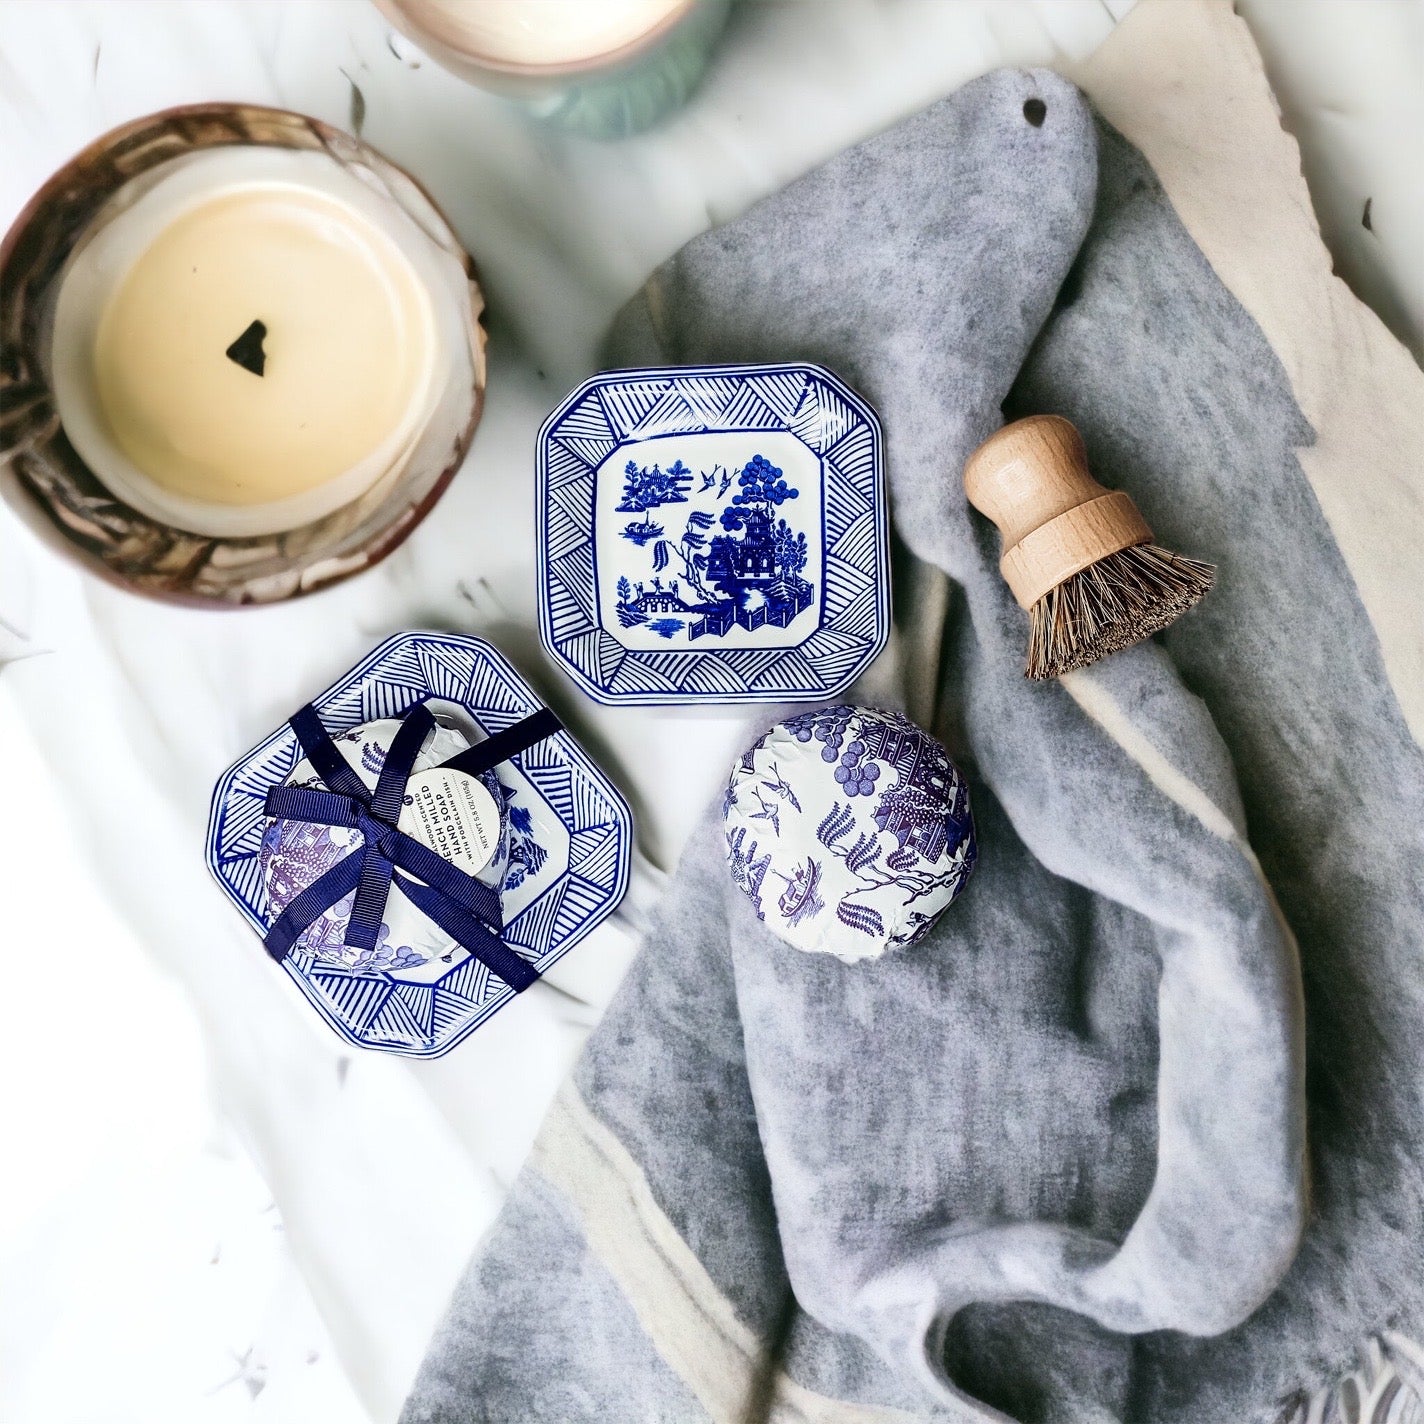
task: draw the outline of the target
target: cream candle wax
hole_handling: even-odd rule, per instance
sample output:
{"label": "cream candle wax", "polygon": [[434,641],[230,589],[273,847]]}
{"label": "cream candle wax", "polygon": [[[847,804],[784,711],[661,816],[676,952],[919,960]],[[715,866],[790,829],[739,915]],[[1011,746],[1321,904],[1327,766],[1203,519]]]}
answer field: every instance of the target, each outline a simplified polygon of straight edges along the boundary
{"label": "cream candle wax", "polygon": [[452,49],[476,55],[493,64],[532,67],[580,64],[606,59],[645,39],[689,8],[688,0],[411,0],[409,0],[400,0],[400,7],[413,27]]}
{"label": "cream candle wax", "polygon": [[151,518],[203,535],[242,537],[282,532],[327,516],[398,473],[433,412],[458,330],[441,320],[426,245],[403,215],[323,154],[254,146],[201,152],[155,171],[136,191],[122,190],[74,252],[58,286],[51,353],[54,399],[67,435],[91,469],[124,501]]}
{"label": "cream candle wax", "polygon": [[545,122],[603,139],[641,130],[684,102],[699,82],[728,13],[730,0],[375,0],[385,16],[441,65],[474,83],[515,100]]}

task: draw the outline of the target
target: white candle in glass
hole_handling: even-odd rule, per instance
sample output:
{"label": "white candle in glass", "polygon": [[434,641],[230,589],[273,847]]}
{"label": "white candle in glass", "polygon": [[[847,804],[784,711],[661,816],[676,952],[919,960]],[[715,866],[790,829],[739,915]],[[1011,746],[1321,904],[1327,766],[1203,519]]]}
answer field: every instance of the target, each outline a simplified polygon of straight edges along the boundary
{"label": "white candle in glass", "polygon": [[404,214],[324,154],[257,146],[212,149],[174,162],[117,194],[73,253],[58,288],[51,353],[54,398],[66,435],[98,478],[119,498],[153,519],[196,533],[232,538],[276,533],[325,517],[399,472],[435,407],[447,368],[451,335],[431,293],[442,289],[424,238]]}
{"label": "white candle in glass", "polygon": [[493,64],[532,68],[573,65],[617,55],[664,25],[688,8],[687,0],[396,0],[397,7],[414,29],[457,51]]}

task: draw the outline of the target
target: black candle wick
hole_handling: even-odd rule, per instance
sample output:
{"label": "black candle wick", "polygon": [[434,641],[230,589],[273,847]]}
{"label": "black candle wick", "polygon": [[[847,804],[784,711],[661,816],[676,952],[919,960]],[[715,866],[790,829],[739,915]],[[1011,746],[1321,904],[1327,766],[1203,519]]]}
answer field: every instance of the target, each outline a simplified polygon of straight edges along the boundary
{"label": "black candle wick", "polygon": [[260,378],[264,375],[266,356],[262,344],[268,330],[262,320],[254,320],[226,350],[225,355],[235,363]]}

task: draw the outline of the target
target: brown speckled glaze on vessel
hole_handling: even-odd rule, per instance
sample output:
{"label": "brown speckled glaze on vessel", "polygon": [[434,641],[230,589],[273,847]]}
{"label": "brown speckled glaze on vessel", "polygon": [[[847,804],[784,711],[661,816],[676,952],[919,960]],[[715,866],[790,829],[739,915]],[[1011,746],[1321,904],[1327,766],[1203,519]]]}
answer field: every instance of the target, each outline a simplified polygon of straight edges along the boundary
{"label": "brown speckled glaze on vessel", "polygon": [[[80,558],[86,567],[136,592],[191,604],[236,606],[271,603],[314,590],[371,567],[399,545],[433,507],[465,457],[481,412],[485,380],[483,300],[472,262],[439,210],[417,182],[362,142],[317,120],[296,113],[242,104],[207,104],[166,110],[117,128],[90,145],[50,178],[21,213],[0,247],[0,494],[46,542]],[[246,538],[214,538],[175,529],[140,514],[110,493],[74,450],[62,429],[45,372],[47,329],[56,277],[94,216],[124,183],[172,159],[207,148],[254,144],[325,152],[400,207],[432,242],[455,259],[467,278],[470,381],[467,411],[448,439],[420,446],[400,475],[319,521],[278,534]]]}

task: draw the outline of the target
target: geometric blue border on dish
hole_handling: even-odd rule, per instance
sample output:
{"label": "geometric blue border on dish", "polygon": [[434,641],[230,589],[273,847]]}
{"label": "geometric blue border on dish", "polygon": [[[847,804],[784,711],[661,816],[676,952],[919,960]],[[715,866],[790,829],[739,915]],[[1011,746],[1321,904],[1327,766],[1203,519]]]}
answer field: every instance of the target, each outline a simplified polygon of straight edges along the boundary
{"label": "geometric blue border on dish", "polygon": [[[606,704],[667,704],[781,702],[830,699],[842,692],[885,646],[891,621],[887,504],[884,489],[882,430],[874,410],[830,371],[808,362],[651,368],[605,372],[585,382],[550,415],[539,433],[536,466],[539,626],[542,643],[594,700]],[[789,432],[820,458],[823,477],[825,584],[819,627],[795,647],[642,651],[626,648],[599,623],[597,605],[594,537],[595,472],[619,446],[671,433]]]}
{"label": "geometric blue border on dish", "polygon": [[[544,972],[612,912],[626,891],[631,860],[632,816],[624,797],[564,730],[497,767],[495,773],[552,851],[539,872],[504,897],[506,943]],[[349,1043],[411,1057],[432,1059],[449,1051],[516,995],[470,955],[434,983],[405,983],[399,971],[357,971],[318,960],[298,945],[281,965],[321,1016]],[[370,720],[400,716],[418,699],[429,696],[458,706],[488,736],[538,710],[544,704],[503,655],[481,638],[423,631],[393,635],[312,702],[333,735]],[[304,755],[290,726],[285,724],[232,766],[217,783],[212,799],[206,851],[207,864],[224,890],[260,936],[269,926],[259,858],[267,790],[284,782]]]}

